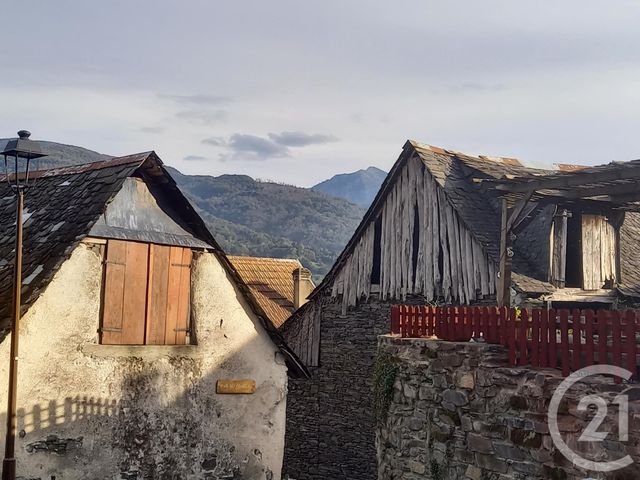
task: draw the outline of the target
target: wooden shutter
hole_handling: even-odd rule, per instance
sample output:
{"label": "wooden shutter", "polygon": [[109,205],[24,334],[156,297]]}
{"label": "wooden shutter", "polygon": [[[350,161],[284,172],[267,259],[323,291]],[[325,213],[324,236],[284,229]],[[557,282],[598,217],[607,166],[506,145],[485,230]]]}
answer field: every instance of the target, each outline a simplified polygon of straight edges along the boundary
{"label": "wooden shutter", "polygon": [[165,327],[167,318],[170,253],[171,247],[158,245],[151,245],[150,251],[148,293],[147,322],[147,334],[146,343],[160,345],[165,344]]}
{"label": "wooden shutter", "polygon": [[105,267],[105,280],[103,300],[102,343],[107,344],[136,345],[144,344],[145,338],[145,325],[147,301],[148,245],[143,243],[129,242],[117,240],[110,240],[107,245]]}
{"label": "wooden shutter", "polygon": [[108,240],[106,255],[101,344],[137,345],[149,344],[162,345],[180,345],[185,344],[190,325],[190,273],[192,253],[188,248],[166,246],[116,240]]}
{"label": "wooden shutter", "polygon": [[175,247],[170,247],[170,258],[168,282],[168,304],[165,328],[165,344],[173,344],[178,345],[185,344],[186,336],[190,326],[190,274],[192,254],[190,249]]}
{"label": "wooden shutter", "polygon": [[582,215],[583,281],[583,288],[586,290],[595,290],[603,288],[605,284],[614,282],[616,277],[616,240],[615,229],[609,222],[606,217],[598,215]]}
{"label": "wooden shutter", "polygon": [[146,323],[147,333],[146,344],[171,345],[182,345],[186,343],[186,337],[190,327],[190,272],[192,256],[191,250],[187,248],[151,245],[149,267],[148,302]]}

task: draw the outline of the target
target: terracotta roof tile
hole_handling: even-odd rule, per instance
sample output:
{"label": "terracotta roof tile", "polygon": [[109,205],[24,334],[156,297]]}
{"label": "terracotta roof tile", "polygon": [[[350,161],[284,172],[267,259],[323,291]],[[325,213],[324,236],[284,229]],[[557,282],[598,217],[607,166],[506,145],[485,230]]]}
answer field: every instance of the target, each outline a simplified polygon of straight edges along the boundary
{"label": "terracotta roof tile", "polygon": [[303,266],[297,259],[282,259],[236,256],[228,256],[230,261],[250,290],[255,299],[269,317],[274,326],[279,327],[286,321],[294,310],[293,285],[293,271]]}

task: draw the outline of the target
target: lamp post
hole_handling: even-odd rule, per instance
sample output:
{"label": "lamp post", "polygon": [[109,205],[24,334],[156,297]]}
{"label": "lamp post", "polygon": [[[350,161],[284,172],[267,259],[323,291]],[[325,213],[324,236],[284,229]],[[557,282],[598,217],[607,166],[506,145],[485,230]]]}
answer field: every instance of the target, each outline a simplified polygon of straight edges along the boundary
{"label": "lamp post", "polygon": [[[19,138],[10,140],[7,144],[4,151],[0,153],[4,158],[6,180],[17,197],[16,214],[16,232],[13,292],[13,302],[11,332],[7,418],[5,449],[2,472],[2,480],[15,480],[16,476],[15,442],[16,424],[17,386],[17,377],[19,342],[19,326],[21,311],[22,255],[24,194],[29,186],[29,172],[31,160],[45,156],[36,142],[29,140],[30,132],[22,130],[18,132]],[[14,171],[9,173],[10,168]]]}

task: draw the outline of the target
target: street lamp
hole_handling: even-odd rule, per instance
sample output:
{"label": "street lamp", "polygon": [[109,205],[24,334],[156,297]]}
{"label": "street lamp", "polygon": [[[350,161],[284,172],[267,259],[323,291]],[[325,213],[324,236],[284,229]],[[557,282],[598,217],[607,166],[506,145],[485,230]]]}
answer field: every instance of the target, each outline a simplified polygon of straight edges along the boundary
{"label": "street lamp", "polygon": [[16,476],[15,442],[16,424],[17,375],[19,342],[19,323],[21,314],[22,253],[24,193],[29,186],[30,160],[45,156],[37,142],[29,140],[30,132],[21,129],[18,133],[19,138],[10,140],[0,155],[4,155],[5,176],[7,181],[17,198],[16,215],[16,230],[13,301],[11,332],[10,358],[6,438],[2,474],[2,480],[15,480]]}

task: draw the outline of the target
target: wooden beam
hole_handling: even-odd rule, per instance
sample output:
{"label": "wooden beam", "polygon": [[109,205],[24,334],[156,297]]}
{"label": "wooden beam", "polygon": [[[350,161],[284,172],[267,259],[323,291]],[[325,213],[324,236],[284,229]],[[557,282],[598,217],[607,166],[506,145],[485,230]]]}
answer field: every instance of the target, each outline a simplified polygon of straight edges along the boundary
{"label": "wooden beam", "polygon": [[640,182],[636,182],[629,183],[620,183],[581,188],[577,188],[569,190],[562,190],[552,194],[552,195],[570,199],[576,199],[627,194],[636,194],[637,198],[640,199]]}
{"label": "wooden beam", "polygon": [[507,227],[509,216],[509,212],[507,200],[503,198],[502,205],[501,238],[500,249],[500,274],[497,292],[497,301],[499,306],[505,306],[509,307],[511,302],[510,296],[512,259],[510,254],[511,250],[511,243],[510,234]]}
{"label": "wooden beam", "polygon": [[526,195],[517,202],[512,212],[509,217],[506,225],[507,233],[511,232],[513,230],[514,224],[519,223],[521,215],[525,209],[534,191],[529,191]]}
{"label": "wooden beam", "polygon": [[571,214],[565,209],[564,209],[555,215],[553,221],[553,237],[551,283],[558,288],[564,288],[566,283],[566,263],[568,218]]}
{"label": "wooden beam", "polygon": [[578,172],[569,174],[544,177],[536,177],[532,179],[518,179],[511,181],[505,181],[487,182],[495,184],[495,189],[510,192],[523,192],[551,189],[578,187],[588,184],[607,182],[619,180],[628,180],[635,179],[640,180],[640,161],[634,161],[626,164],[622,164],[617,168],[611,167],[606,170],[594,172]]}
{"label": "wooden beam", "polygon": [[552,293],[548,296],[543,297],[547,301],[581,302],[582,302],[614,303],[618,298],[615,290],[609,290],[603,289],[591,291],[587,291],[577,288],[565,288]]}

